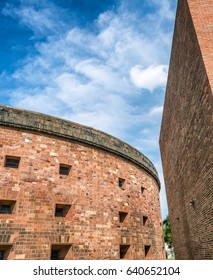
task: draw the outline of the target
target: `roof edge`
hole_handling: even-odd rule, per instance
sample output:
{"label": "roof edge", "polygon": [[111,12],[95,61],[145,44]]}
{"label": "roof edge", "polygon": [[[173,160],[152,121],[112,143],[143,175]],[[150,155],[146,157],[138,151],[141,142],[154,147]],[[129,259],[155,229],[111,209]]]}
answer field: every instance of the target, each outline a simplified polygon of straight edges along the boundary
{"label": "roof edge", "polygon": [[120,156],[134,163],[149,173],[156,181],[160,190],[160,182],[157,171],[152,163],[149,159],[136,149],[130,145],[122,141],[117,138],[99,130],[60,118],[40,113],[8,106],[0,105],[0,125],[43,133],[74,141],[83,143],[88,145],[93,146]]}

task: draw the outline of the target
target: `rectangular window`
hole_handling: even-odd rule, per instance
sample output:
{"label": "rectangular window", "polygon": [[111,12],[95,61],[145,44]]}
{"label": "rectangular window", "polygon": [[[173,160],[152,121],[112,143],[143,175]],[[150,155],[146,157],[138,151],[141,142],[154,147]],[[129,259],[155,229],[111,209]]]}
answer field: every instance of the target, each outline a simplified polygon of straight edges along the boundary
{"label": "rectangular window", "polygon": [[118,181],[118,185],[120,188],[124,187],[124,185],[125,179],[119,178]]}
{"label": "rectangular window", "polygon": [[11,206],[9,205],[0,205],[0,213],[3,214],[11,214]]}
{"label": "rectangular window", "polygon": [[71,167],[72,166],[61,164],[60,165],[59,170],[59,174],[64,175],[69,175]]}
{"label": "rectangular window", "polygon": [[149,245],[145,245],[144,248],[145,255],[145,259],[149,259],[149,261],[152,257],[151,250],[151,246]]}
{"label": "rectangular window", "polygon": [[52,244],[51,253],[51,260],[58,260],[71,259],[71,245],[73,244]]}
{"label": "rectangular window", "polygon": [[51,260],[59,260],[59,255],[60,251],[58,250],[52,250],[51,253]]}
{"label": "rectangular window", "polygon": [[141,187],[141,194],[143,194],[145,190],[145,188],[143,187]]}
{"label": "rectangular window", "polygon": [[0,260],[4,260],[4,251],[2,249],[0,252]]}
{"label": "rectangular window", "polygon": [[122,222],[120,223],[124,222],[128,214],[127,212],[119,212],[119,222]]}
{"label": "rectangular window", "polygon": [[16,201],[6,200],[0,200],[0,214],[12,214],[13,212],[13,211]]}
{"label": "rectangular window", "polygon": [[55,216],[58,217],[64,217],[63,210],[63,208],[56,208],[55,211]]}
{"label": "rectangular window", "polygon": [[120,245],[120,259],[125,259],[127,257],[127,253],[129,249],[130,245]]}
{"label": "rectangular window", "polygon": [[8,259],[9,254],[12,247],[11,243],[10,245],[0,245],[0,260],[4,260]]}
{"label": "rectangular window", "polygon": [[147,226],[148,224],[148,217],[147,216],[143,216],[143,226]]}
{"label": "rectangular window", "polygon": [[71,206],[72,205],[62,204],[56,204],[55,211],[55,217],[65,217],[67,214]]}
{"label": "rectangular window", "polygon": [[6,156],[5,161],[5,167],[10,168],[18,168],[19,166],[20,161],[20,157]]}

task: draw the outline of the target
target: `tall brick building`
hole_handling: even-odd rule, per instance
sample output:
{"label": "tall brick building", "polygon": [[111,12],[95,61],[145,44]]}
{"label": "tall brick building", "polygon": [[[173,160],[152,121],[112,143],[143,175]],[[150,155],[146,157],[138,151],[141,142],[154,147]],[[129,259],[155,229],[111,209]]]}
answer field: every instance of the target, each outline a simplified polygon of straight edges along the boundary
{"label": "tall brick building", "polygon": [[4,106],[0,106],[0,259],[163,259],[164,255],[159,196],[159,181],[157,173],[152,163],[142,154],[127,144],[109,135],[91,128],[46,115]]}
{"label": "tall brick building", "polygon": [[213,0],[179,0],[177,10],[175,27],[171,57],[163,116],[160,139],[160,144],[166,188],[173,238],[174,247],[176,259],[213,259],[213,143],[213,98],[212,94],[213,82]]}

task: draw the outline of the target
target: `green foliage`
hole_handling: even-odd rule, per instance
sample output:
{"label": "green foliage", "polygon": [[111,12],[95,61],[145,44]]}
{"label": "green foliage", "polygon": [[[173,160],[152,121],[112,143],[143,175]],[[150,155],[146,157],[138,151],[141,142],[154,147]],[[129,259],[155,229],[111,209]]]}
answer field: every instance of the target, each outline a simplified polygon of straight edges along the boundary
{"label": "green foliage", "polygon": [[163,221],[163,232],[164,240],[167,244],[169,248],[173,247],[172,240],[172,236],[170,222],[169,216],[167,216]]}

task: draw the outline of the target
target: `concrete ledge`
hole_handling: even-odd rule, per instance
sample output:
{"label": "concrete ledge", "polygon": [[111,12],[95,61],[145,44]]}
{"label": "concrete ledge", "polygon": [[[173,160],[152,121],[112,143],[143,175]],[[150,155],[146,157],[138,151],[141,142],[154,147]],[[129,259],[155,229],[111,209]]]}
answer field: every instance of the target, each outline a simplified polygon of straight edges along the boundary
{"label": "concrete ledge", "polygon": [[4,126],[45,133],[45,134],[52,135],[66,139],[86,144],[91,146],[96,147],[109,152],[120,156],[132,162],[141,167],[151,175],[152,175],[158,184],[160,189],[160,183],[158,175],[156,170],[154,166],[151,161],[140,152],[128,144],[110,135],[95,129],[62,119],[44,114],[2,105],[0,105],[0,125]]}

